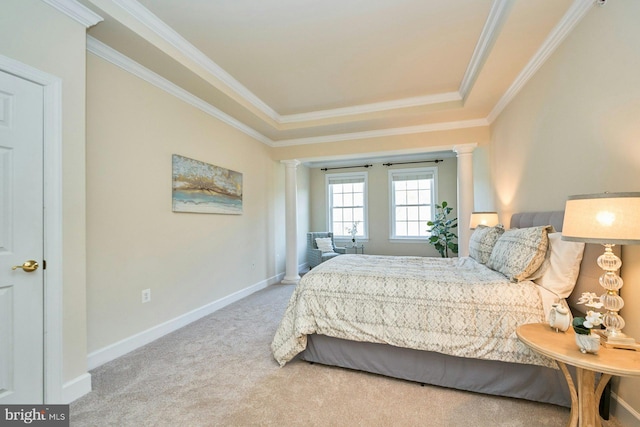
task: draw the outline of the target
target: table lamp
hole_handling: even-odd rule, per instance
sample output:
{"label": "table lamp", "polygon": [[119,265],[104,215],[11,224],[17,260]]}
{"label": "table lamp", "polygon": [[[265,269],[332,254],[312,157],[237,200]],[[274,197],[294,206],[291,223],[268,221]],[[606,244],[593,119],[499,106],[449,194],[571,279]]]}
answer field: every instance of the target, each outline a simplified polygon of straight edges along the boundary
{"label": "table lamp", "polygon": [[599,278],[599,282],[606,292],[600,296],[600,301],[606,311],[603,317],[603,323],[606,328],[601,334],[604,344],[614,347],[636,347],[635,340],[622,332],[625,322],[618,312],[624,306],[624,302],[618,291],[623,285],[623,280],[616,274],[623,262],[612,251],[613,245],[640,244],[640,192],[631,193],[607,193],[571,196],[567,199],[562,232],[562,240],[590,243],[598,243],[604,245],[604,254],[597,259],[598,266],[605,271]]}
{"label": "table lamp", "polygon": [[474,229],[478,227],[478,225],[483,225],[488,227],[492,227],[499,224],[498,214],[495,212],[472,212],[470,222],[470,229]]}

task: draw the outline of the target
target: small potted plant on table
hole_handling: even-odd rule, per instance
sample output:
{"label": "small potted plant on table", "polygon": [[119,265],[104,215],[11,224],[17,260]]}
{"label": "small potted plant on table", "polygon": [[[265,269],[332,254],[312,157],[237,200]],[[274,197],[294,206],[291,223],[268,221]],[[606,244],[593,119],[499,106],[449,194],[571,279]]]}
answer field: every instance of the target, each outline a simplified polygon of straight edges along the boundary
{"label": "small potted plant on table", "polygon": [[[572,324],[575,334],[576,342],[582,353],[597,353],[600,346],[600,336],[593,332],[594,327],[600,329],[603,319],[602,313],[592,310],[588,310],[585,317],[575,317]],[[600,308],[604,305],[599,301],[600,299],[596,294],[587,292],[582,294],[578,302],[580,304],[585,304],[585,306],[595,308]]]}

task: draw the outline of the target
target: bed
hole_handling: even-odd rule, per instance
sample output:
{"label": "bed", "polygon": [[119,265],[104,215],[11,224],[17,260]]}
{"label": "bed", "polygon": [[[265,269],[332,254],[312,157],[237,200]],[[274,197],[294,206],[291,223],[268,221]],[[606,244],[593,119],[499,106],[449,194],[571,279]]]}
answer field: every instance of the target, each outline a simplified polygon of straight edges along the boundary
{"label": "bed", "polygon": [[[517,340],[514,328],[520,324],[545,321],[550,305],[561,298],[533,282],[525,279],[516,283],[472,258],[443,259],[422,257],[379,257],[371,255],[343,255],[318,267],[305,275],[294,293],[272,344],[273,357],[282,365],[295,358],[317,363],[364,371],[417,382],[488,394],[526,399],[570,407],[571,401],[565,379],[552,361],[532,351]],[[593,267],[601,249],[587,245],[575,286],[567,301],[573,308],[581,292],[597,290],[598,269]],[[558,231],[562,230],[563,212],[542,212],[513,215],[510,229],[532,230],[551,225]],[[333,320],[318,314],[314,293],[329,295]],[[428,289],[428,296],[418,294],[421,286],[416,277],[433,268],[436,272]],[[389,275],[391,271],[402,277],[402,288],[410,288],[409,295],[399,296]],[[465,286],[466,275],[480,280],[469,290]],[[333,270],[341,265],[350,273],[337,277]],[[358,281],[367,283],[366,295],[355,287]],[[545,264],[551,262],[549,250],[544,249]],[[358,301],[361,297],[374,299],[373,304]],[[384,273],[375,273],[381,265]],[[430,300],[438,300],[437,306]],[[503,310],[513,306],[515,310]]]}

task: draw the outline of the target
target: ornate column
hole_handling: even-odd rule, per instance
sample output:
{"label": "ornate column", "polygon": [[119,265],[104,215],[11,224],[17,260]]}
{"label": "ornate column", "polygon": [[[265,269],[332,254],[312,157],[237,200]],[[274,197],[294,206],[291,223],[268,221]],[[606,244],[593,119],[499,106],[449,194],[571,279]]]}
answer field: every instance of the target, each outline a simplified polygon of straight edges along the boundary
{"label": "ornate column", "polygon": [[474,208],[473,168],[473,158],[472,153],[477,146],[474,142],[473,144],[466,144],[452,147],[457,156],[457,189],[458,197],[457,201],[458,223],[458,232],[459,256],[469,256],[468,245],[469,247],[470,229],[469,227],[471,214]]}
{"label": "ornate column", "polygon": [[286,247],[285,276],[281,283],[285,284],[297,284],[300,279],[298,272],[297,235],[297,166],[301,163],[297,160],[283,160],[285,167],[285,216],[286,226],[285,230],[286,238]]}

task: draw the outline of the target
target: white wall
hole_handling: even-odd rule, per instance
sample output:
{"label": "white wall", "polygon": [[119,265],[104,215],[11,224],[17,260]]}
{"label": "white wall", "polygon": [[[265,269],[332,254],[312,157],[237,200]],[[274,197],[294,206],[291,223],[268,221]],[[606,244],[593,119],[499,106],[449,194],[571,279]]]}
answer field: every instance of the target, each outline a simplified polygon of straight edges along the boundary
{"label": "white wall", "polygon": [[62,105],[63,221],[62,227],[63,255],[63,381],[68,382],[80,377],[87,372],[86,355],[86,319],[85,286],[86,278],[85,245],[85,64],[86,47],[85,27],[40,0],[4,0],[1,5],[0,20],[0,54],[62,79]]}
{"label": "white wall", "polygon": [[[496,198],[503,220],[507,223],[512,213],[520,211],[563,209],[567,195],[640,190],[640,85],[640,2],[633,0],[614,0],[601,7],[594,7],[583,20],[493,124],[491,130],[491,159]],[[621,293],[627,302],[622,313],[628,323],[624,331],[640,340],[640,292],[637,285],[640,281],[640,250],[636,247],[623,247],[623,274],[626,284]],[[624,378],[614,385],[614,390],[636,413],[640,413],[640,380]],[[619,405],[615,411],[625,425],[640,425],[640,421]]]}
{"label": "white wall", "polygon": [[491,169],[491,147],[487,145],[476,148],[473,153],[473,168],[474,190],[474,211],[483,212],[492,212],[496,210],[496,203],[494,198],[493,177]]}
{"label": "white wall", "polygon": [[[281,188],[284,184],[281,164],[270,157],[269,147],[96,56],[89,54],[87,64],[87,285],[88,349],[93,354],[156,326],[252,286],[274,282],[282,264],[276,255],[284,254],[283,242],[277,234],[283,227]],[[171,206],[171,176],[172,154],[177,154],[243,173],[243,215],[174,213]],[[141,290],[151,288],[152,301],[141,304]]]}

